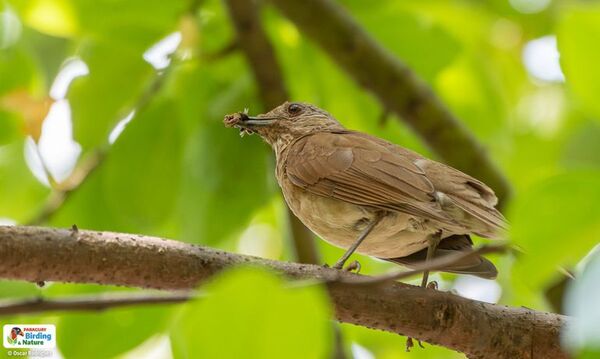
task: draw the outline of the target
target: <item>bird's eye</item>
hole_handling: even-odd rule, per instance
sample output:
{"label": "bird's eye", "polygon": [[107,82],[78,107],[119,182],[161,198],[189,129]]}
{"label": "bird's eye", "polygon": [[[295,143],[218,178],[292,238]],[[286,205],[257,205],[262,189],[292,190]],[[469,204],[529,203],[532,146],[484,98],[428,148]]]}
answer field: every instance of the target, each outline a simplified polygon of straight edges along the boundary
{"label": "bird's eye", "polygon": [[290,115],[295,115],[299,114],[302,110],[302,106],[301,105],[296,103],[293,103],[288,106],[287,110]]}

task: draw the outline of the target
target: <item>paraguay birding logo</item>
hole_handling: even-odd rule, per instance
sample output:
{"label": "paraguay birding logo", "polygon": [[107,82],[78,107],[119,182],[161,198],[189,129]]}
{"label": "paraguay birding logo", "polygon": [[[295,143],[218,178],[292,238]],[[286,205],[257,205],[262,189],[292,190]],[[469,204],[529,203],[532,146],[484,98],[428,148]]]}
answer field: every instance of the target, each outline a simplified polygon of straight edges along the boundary
{"label": "paraguay birding logo", "polygon": [[54,325],[42,324],[7,324],[3,326],[3,343],[5,348],[46,348],[48,349],[55,348],[56,342],[56,329]]}
{"label": "paraguay birding logo", "polygon": [[8,343],[13,345],[17,344],[17,340],[19,336],[23,337],[24,335],[23,331],[18,327],[13,327],[10,332],[7,338]]}

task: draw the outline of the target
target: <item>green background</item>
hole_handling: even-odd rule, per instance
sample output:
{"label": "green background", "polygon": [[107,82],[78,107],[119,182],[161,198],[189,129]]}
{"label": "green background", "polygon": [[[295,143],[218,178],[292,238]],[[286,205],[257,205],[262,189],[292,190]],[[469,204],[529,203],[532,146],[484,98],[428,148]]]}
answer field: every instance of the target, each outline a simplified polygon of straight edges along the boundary
{"label": "green background", "polygon": [[[99,149],[107,154],[102,163],[45,225],[129,232],[158,236],[281,260],[293,260],[286,209],[274,178],[274,160],[268,147],[255,136],[240,138],[236,131],[222,127],[223,115],[249,108],[251,114],[264,112],[253,75],[240,50],[214,57],[236,37],[223,2],[210,0],[193,3],[186,0],[7,0],[0,2],[0,218],[3,223],[27,224],[38,214],[52,190],[32,173],[31,150],[41,131],[40,145],[50,136],[42,124],[49,104],[68,101],[73,139],[80,146],[79,164]],[[565,311],[578,319],[563,341],[578,357],[591,358],[600,352],[600,292],[594,284],[600,280],[599,260],[591,251],[600,238],[600,9],[595,1],[377,1],[339,0],[369,33],[415,71],[486,148],[509,179],[515,194],[505,210],[511,225],[508,239],[520,249],[513,254],[490,256],[499,269],[500,303],[549,311]],[[330,306],[322,287],[311,285],[293,286],[264,271],[237,269],[227,272],[202,289],[206,297],[191,304],[112,310],[100,313],[53,313],[0,319],[1,323],[56,323],[59,349],[65,358],[134,358],[158,351],[160,357],[271,357],[330,358],[335,341]],[[368,132],[436,158],[421,139],[393,115],[381,124],[382,107],[276,9],[265,4],[260,19],[273,43],[291,99],[310,102],[328,110],[347,127]],[[401,336],[344,324],[340,326],[346,353],[357,353],[357,344],[377,358],[460,358],[464,356],[432,345],[406,354]],[[0,281],[0,297],[62,296],[122,290],[118,288],[52,283],[41,289],[32,284]],[[564,79],[543,77],[524,65],[525,50],[540,37],[549,45],[556,39]],[[150,47],[176,31],[182,36],[167,68],[157,69],[142,57]],[[55,78],[76,59],[85,62],[89,73],[71,81],[65,99],[48,97]],[[383,273],[393,266],[358,255],[365,273]],[[343,252],[318,241],[323,263],[333,263]],[[135,115],[112,145],[107,139],[113,128],[133,111]],[[582,279],[568,283],[566,294],[551,290],[565,280],[565,269]],[[453,288],[455,275],[434,275],[445,291]],[[537,54],[543,61],[552,62],[551,53]],[[40,146],[45,160],[52,162]]]}

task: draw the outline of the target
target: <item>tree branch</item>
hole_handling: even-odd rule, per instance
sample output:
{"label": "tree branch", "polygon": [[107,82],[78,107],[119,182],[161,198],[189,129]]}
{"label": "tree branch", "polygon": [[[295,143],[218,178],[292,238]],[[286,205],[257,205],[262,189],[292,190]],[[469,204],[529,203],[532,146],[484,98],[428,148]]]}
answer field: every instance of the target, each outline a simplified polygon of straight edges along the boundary
{"label": "tree branch", "polygon": [[325,282],[335,309],[337,319],[344,322],[405,335],[463,352],[472,358],[534,358],[568,358],[560,348],[560,331],[568,319],[560,315],[478,302],[443,292],[424,289],[400,283],[391,283],[384,286],[369,287],[343,282],[339,278],[357,278],[357,275],[315,265],[282,262],[235,254],[160,238],[118,233],[66,230],[30,227],[0,227],[0,278],[31,281],[53,281],[106,284],[161,289],[191,289],[225,268],[236,265],[254,265],[268,267],[291,278],[311,279]]}
{"label": "tree branch", "polygon": [[[281,69],[276,59],[272,45],[260,23],[260,15],[258,6],[254,1],[242,0],[227,0],[226,3],[237,34],[237,42],[243,51],[257,82],[260,96],[264,105],[268,109],[274,108],[284,102],[289,98],[284,82]],[[287,211],[291,235],[296,257],[299,262],[316,264],[321,261],[312,234],[289,209]]]}
{"label": "tree branch", "polygon": [[511,188],[505,178],[491,161],[483,147],[465,127],[448,110],[437,98],[428,86],[421,80],[403,63],[368,34],[351,16],[343,7],[333,0],[269,0],[304,33],[310,37],[317,43],[352,77],[361,85],[372,92],[385,109],[395,113],[416,131],[437,154],[451,165],[472,175],[490,185],[502,201],[506,201]]}

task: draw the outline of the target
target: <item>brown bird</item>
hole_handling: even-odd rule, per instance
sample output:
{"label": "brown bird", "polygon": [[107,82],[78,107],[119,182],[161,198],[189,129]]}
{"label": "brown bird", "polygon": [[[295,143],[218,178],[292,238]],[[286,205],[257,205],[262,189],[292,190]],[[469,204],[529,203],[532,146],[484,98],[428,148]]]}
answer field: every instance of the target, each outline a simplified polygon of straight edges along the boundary
{"label": "brown bird", "polygon": [[[326,111],[309,104],[287,102],[265,114],[251,117],[244,113],[227,115],[224,121],[226,126],[239,128],[242,134],[256,133],[273,148],[277,159],[276,176],[288,206],[305,225],[324,240],[347,251],[334,267],[341,268],[354,251],[370,256],[402,264],[409,267],[423,261],[472,248],[471,234],[489,238],[497,237],[506,226],[505,218],[495,207],[497,199],[492,190],[482,182],[449,166],[426,158],[414,152],[371,135],[346,129]],[[441,270],[448,272],[470,274],[485,278],[495,278],[498,272],[491,262],[481,256],[470,256]],[[427,273],[424,274],[423,285],[427,284]]]}

